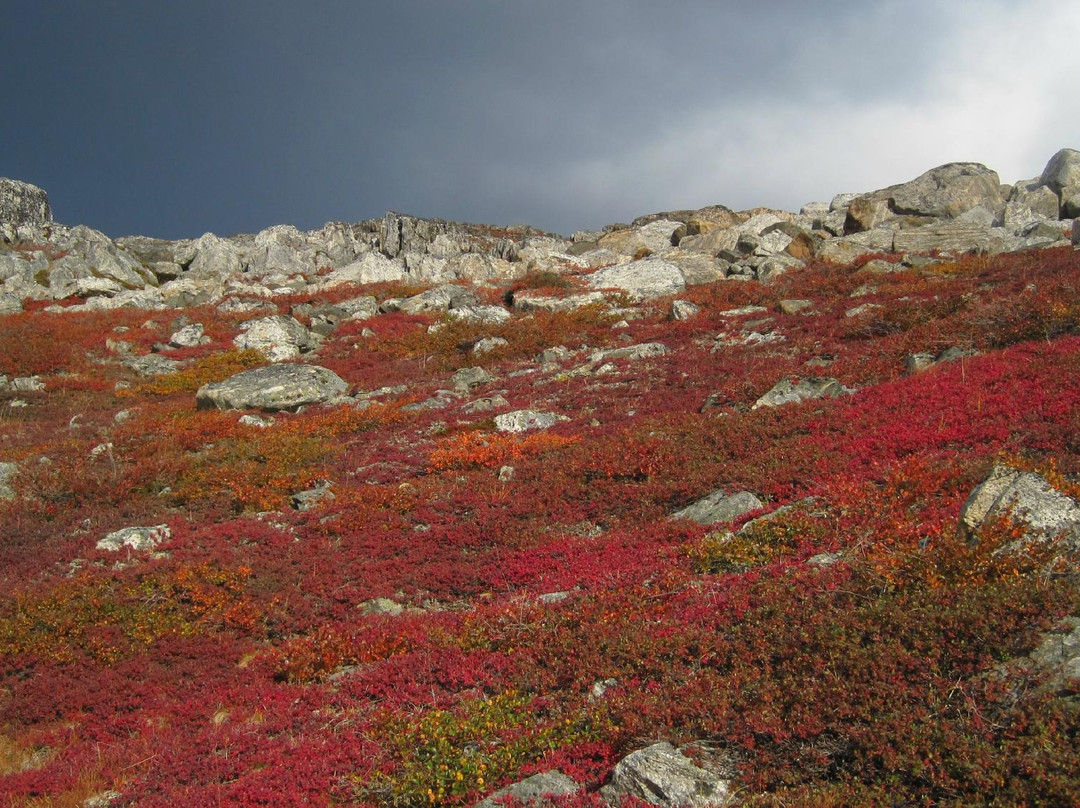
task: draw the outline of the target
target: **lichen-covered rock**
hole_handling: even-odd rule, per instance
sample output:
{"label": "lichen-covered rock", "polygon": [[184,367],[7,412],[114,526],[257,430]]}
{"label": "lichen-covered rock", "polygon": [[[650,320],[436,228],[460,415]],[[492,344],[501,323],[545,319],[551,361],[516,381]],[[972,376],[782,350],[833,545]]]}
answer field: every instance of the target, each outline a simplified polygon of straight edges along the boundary
{"label": "lichen-covered rock", "polygon": [[497,808],[502,805],[504,800],[512,798],[528,808],[542,808],[553,804],[547,797],[570,795],[578,793],[583,787],[571,778],[558,771],[549,771],[534,775],[495,792],[485,799],[475,804],[473,808]]}
{"label": "lichen-covered rock", "polygon": [[1007,202],[1004,214],[1004,228],[1012,234],[1021,234],[1025,229],[1038,222],[1057,218],[1059,213],[1059,196],[1049,187],[1037,179],[1021,182],[1014,185]]}
{"label": "lichen-covered rock", "polygon": [[10,241],[36,237],[42,229],[52,222],[52,214],[46,192],[40,188],[25,182],[0,177],[0,237]]}
{"label": "lichen-covered rock", "polygon": [[612,289],[622,291],[637,299],[647,299],[679,294],[686,290],[685,276],[676,264],[662,258],[651,257],[599,270],[588,276],[585,280],[593,289]]}
{"label": "lichen-covered rock", "polygon": [[194,347],[207,343],[211,340],[204,335],[204,326],[200,323],[191,323],[180,328],[169,336],[169,346],[177,348]]}
{"label": "lichen-covered rock", "polygon": [[753,494],[745,491],[731,494],[723,490],[719,490],[674,513],[673,518],[691,520],[703,525],[730,522],[746,514],[764,508],[764,503]]}
{"label": "lichen-covered rock", "polygon": [[519,410],[495,416],[495,424],[497,431],[515,433],[533,430],[550,428],[565,418],[556,414],[531,410]]}
{"label": "lichen-covered rock", "polygon": [[242,332],[233,341],[238,348],[259,350],[272,362],[281,362],[298,358],[301,353],[311,349],[315,343],[313,335],[298,321],[294,318],[283,315],[273,315],[266,317],[241,323],[239,327]]}
{"label": "lichen-covered rock", "polygon": [[194,276],[211,277],[221,281],[240,272],[242,268],[242,259],[238,248],[231,242],[212,233],[207,233],[191,244],[187,251],[191,255],[187,267],[187,272]]}
{"label": "lichen-covered rock", "polygon": [[601,790],[601,794],[610,804],[617,805],[623,797],[633,797],[652,805],[668,808],[719,808],[727,804],[731,795],[730,780],[696,766],[692,761],[667,742],[661,742],[632,753],[615,765],[610,783]]}
{"label": "lichen-covered rock", "polygon": [[11,500],[15,498],[16,494],[12,486],[12,483],[19,470],[18,464],[10,462],[0,462],[0,500]]}
{"label": "lichen-covered rock", "polygon": [[632,345],[621,348],[597,351],[590,356],[590,362],[600,362],[614,360],[638,360],[669,355],[671,351],[664,343],[652,342]]}
{"label": "lichen-covered rock", "polygon": [[345,394],[349,387],[339,376],[327,368],[311,365],[278,364],[248,370],[220,382],[205,384],[197,391],[196,400],[199,409],[256,409],[268,411],[294,410],[300,407],[326,401]]}
{"label": "lichen-covered rock", "polygon": [[345,266],[333,270],[312,287],[317,290],[327,289],[347,283],[365,284],[369,283],[399,281],[406,277],[405,265],[399,261],[392,261],[376,251],[365,254],[355,261]]}
{"label": "lichen-covered rock", "polygon": [[1053,691],[1073,686],[1080,680],[1080,617],[1066,617],[1060,629],[1044,635],[1041,644],[1031,653],[1031,660],[1040,668],[1049,673],[1049,679],[1042,685],[1043,689]]}
{"label": "lichen-covered rock", "polygon": [[1080,548],[1080,505],[1073,499],[1053,488],[1045,478],[1033,472],[1027,472],[999,463],[984,481],[972,491],[961,510],[960,523],[961,532],[970,536],[987,520],[1008,513],[1015,522],[1025,526],[1028,539],[1035,541],[1045,541],[1061,535],[1072,549]]}
{"label": "lichen-covered rock", "polygon": [[691,319],[700,313],[700,306],[688,300],[674,300],[672,303],[669,316],[672,321],[685,321]]}
{"label": "lichen-covered rock", "polygon": [[968,252],[995,253],[1006,251],[1010,247],[1009,234],[1004,228],[989,227],[976,223],[956,221],[897,231],[893,238],[892,250],[896,252],[907,252],[922,253],[936,251],[943,253],[959,254]]}
{"label": "lichen-covered rock", "polygon": [[855,198],[849,203],[844,233],[851,234],[873,229],[891,220],[906,217],[925,220],[956,219],[976,208],[985,208],[994,218],[1003,213],[1005,202],[997,173],[978,163],[950,163],[930,170],[909,182],[883,189]]}
{"label": "lichen-covered rock", "polygon": [[466,305],[450,309],[448,313],[452,319],[464,320],[468,322],[498,324],[505,323],[510,317],[510,312],[501,306],[491,305]]}
{"label": "lichen-covered rock", "polygon": [[1051,188],[1063,202],[1074,193],[1080,190],[1080,151],[1069,148],[1063,148],[1051,157],[1040,178],[1042,184]]}
{"label": "lichen-covered rock", "polygon": [[461,392],[466,392],[475,387],[490,383],[495,380],[495,376],[483,368],[479,367],[466,367],[460,369],[454,373],[451,380],[455,389]]}
{"label": "lichen-covered rock", "polygon": [[809,399],[832,398],[851,393],[851,389],[846,387],[835,379],[814,377],[803,379],[783,379],[755,402],[751,409],[763,407],[774,407]]}
{"label": "lichen-covered rock", "polygon": [[96,548],[105,551],[116,552],[125,547],[138,551],[153,550],[163,541],[171,537],[171,531],[166,523],[154,526],[142,527],[130,527],[111,532],[97,542]]}
{"label": "lichen-covered rock", "polygon": [[385,301],[382,306],[383,310],[388,312],[399,311],[408,314],[419,314],[431,312],[445,312],[452,309],[463,307],[474,307],[480,303],[472,289],[463,286],[452,284],[446,284],[426,291],[405,299],[393,299]]}
{"label": "lichen-covered rock", "polygon": [[564,312],[571,311],[589,306],[605,306],[607,301],[605,295],[600,292],[594,292],[558,297],[550,296],[527,290],[515,294],[513,298],[513,306],[515,310],[522,312],[544,311],[549,312]]}
{"label": "lichen-covered rock", "polygon": [[135,356],[126,356],[121,360],[123,365],[133,370],[141,376],[150,376],[167,375],[177,372],[180,368],[180,363],[173,359],[157,354],[146,354]]}

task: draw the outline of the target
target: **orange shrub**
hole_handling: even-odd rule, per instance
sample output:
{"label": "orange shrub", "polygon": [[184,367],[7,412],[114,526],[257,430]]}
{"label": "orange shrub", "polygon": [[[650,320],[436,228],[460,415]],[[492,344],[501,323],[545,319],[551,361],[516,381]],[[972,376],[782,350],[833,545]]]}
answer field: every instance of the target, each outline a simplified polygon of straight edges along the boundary
{"label": "orange shrub", "polygon": [[480,432],[465,432],[447,438],[433,451],[429,460],[429,468],[433,471],[486,467],[496,468],[512,461],[576,443],[581,439],[574,437],[567,437],[545,433],[537,433],[525,436],[496,434]]}

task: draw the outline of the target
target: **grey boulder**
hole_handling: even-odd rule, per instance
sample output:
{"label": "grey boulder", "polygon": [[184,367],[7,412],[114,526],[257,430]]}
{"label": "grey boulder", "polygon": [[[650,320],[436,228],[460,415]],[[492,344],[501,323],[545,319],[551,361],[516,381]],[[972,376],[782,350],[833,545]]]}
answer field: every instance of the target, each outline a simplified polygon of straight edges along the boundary
{"label": "grey boulder", "polygon": [[472,289],[459,285],[445,284],[404,299],[393,299],[385,301],[382,307],[384,311],[390,312],[399,311],[408,314],[437,313],[463,307],[475,307],[480,303]]}
{"label": "grey boulder", "polygon": [[955,219],[980,206],[995,215],[1003,211],[1005,203],[998,174],[979,163],[950,163],[930,170],[911,181],[858,197],[850,202],[844,229],[847,234],[870,230],[888,220],[901,217],[919,217],[929,219]]}
{"label": "grey boulder", "polygon": [[1068,148],[1058,151],[1049,161],[1040,178],[1042,184],[1047,186],[1056,193],[1063,202],[1080,190],[1080,151]]}
{"label": "grey boulder", "polygon": [[158,544],[171,537],[171,531],[166,523],[154,526],[124,528],[110,533],[97,542],[96,549],[112,552],[116,552],[125,547],[138,551],[154,550]]}
{"label": "grey boulder", "polygon": [[519,410],[496,416],[495,421],[496,430],[500,432],[516,433],[533,430],[550,428],[562,420],[566,420],[565,417],[556,414],[531,410]]}
{"label": "grey boulder", "polygon": [[572,779],[558,771],[550,771],[534,775],[495,792],[485,799],[475,804],[473,808],[496,808],[512,797],[522,804],[535,808],[553,805],[547,797],[577,794],[583,787]]}
{"label": "grey boulder", "polygon": [[0,500],[11,500],[15,498],[16,493],[12,485],[14,479],[18,473],[19,469],[17,463],[7,462],[0,462]]}
{"label": "grey boulder", "polygon": [[764,507],[764,503],[753,494],[745,491],[732,494],[719,490],[673,514],[673,518],[691,520],[703,525],[733,521],[746,514]]}
{"label": "grey boulder", "polygon": [[962,534],[971,536],[988,520],[1009,514],[1013,521],[1025,527],[1027,538],[1036,541],[1048,541],[1060,535],[1072,549],[1080,547],[1080,506],[1075,500],[1056,490],[1040,475],[998,463],[984,481],[972,491],[961,510],[960,529]]}
{"label": "grey boulder", "polygon": [[832,398],[851,393],[851,389],[846,387],[835,379],[814,377],[805,379],[783,379],[755,402],[751,409],[757,409],[761,407],[774,407],[809,399]]}
{"label": "grey boulder", "polygon": [[239,326],[242,332],[233,341],[238,348],[259,350],[272,362],[280,362],[298,358],[302,352],[309,350],[314,346],[314,339],[311,333],[294,318],[283,315],[273,315],[268,317],[244,322]]}
{"label": "grey boulder", "polygon": [[0,177],[0,236],[12,242],[24,237],[32,238],[52,221],[52,215],[46,192],[40,188],[25,182]]}
{"label": "grey boulder", "polygon": [[327,368],[311,365],[280,364],[262,367],[242,372],[223,381],[204,385],[196,393],[197,406],[201,409],[256,409],[268,411],[294,410],[300,407],[326,401],[345,394],[349,386],[336,374]]}
{"label": "grey boulder", "polygon": [[612,289],[625,292],[636,299],[647,299],[680,294],[686,289],[685,277],[677,265],[670,261],[660,258],[651,257],[599,270],[586,278],[588,285],[595,289]]}
{"label": "grey boulder", "polygon": [[615,766],[610,783],[601,789],[601,796],[611,804],[618,804],[623,797],[633,797],[652,805],[668,808],[718,808],[727,804],[731,796],[730,781],[697,766],[668,742],[660,742],[630,754]]}
{"label": "grey boulder", "polygon": [[1080,681],[1080,618],[1073,616],[1064,619],[1061,628],[1044,635],[1041,644],[1031,653],[1031,660],[1041,669],[1049,673],[1049,679],[1043,683],[1042,688],[1051,691],[1064,690]]}

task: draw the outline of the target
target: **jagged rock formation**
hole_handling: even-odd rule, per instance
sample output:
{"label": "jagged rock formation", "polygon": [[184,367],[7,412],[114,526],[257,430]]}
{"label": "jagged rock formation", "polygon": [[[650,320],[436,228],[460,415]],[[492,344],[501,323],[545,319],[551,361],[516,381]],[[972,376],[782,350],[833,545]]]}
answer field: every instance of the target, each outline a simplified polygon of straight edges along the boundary
{"label": "jagged rock formation", "polygon": [[52,213],[45,191],[28,183],[0,177],[0,238],[8,242],[34,239],[42,236],[52,221]]}
{"label": "jagged rock formation", "polygon": [[[53,223],[46,192],[24,182],[0,178],[0,309],[15,311],[24,300],[53,300],[88,308],[132,307],[153,309],[211,303],[235,306],[277,294],[356,283],[395,281],[429,284],[507,283],[530,272],[583,273],[587,287],[640,300],[677,294],[687,286],[727,278],[768,280],[812,260],[847,262],[871,252],[922,253],[1002,252],[1076,242],[1074,219],[1080,214],[1080,152],[1065,148],[1052,157],[1039,177],[1002,187],[996,172],[976,163],[953,163],[935,168],[906,183],[860,195],[839,194],[829,203],[808,203],[797,213],[778,210],[733,211],[721,205],[642,216],[630,225],[611,225],[600,232],[579,232],[569,239],[526,227],[500,228],[388,213],[384,218],[351,224],[331,223],[309,233],[281,224],[255,234],[222,238],[209,232],[198,239],[171,241],[134,236],[114,240],[85,226],[67,227]],[[514,302],[519,309],[575,306],[522,296]],[[604,298],[586,295],[581,304]]]}

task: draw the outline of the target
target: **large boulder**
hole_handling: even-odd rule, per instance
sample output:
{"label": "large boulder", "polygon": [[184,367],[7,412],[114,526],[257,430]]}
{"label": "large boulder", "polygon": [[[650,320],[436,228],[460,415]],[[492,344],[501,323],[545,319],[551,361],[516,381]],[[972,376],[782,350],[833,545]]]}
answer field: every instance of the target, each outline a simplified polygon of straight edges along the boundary
{"label": "large boulder", "polygon": [[942,253],[959,254],[971,252],[994,254],[1008,250],[1010,245],[1007,231],[1003,228],[989,227],[978,224],[959,221],[948,221],[933,225],[896,231],[893,238],[893,251],[898,252],[925,253],[935,250]]}
{"label": "large boulder", "polygon": [[1033,472],[1024,471],[1002,464],[996,464],[987,478],[972,491],[961,510],[960,529],[962,534],[972,536],[987,520],[1006,515],[1025,528],[1026,538],[1035,541],[1045,541],[1061,536],[1072,550],[1080,547],[1080,505],[1072,498],[1053,488],[1045,478]]}
{"label": "large boulder", "polygon": [[382,305],[383,310],[389,312],[399,311],[408,314],[437,313],[445,312],[456,308],[479,305],[479,300],[474,292],[465,286],[450,284],[446,284],[428,290],[408,298],[386,300]]}
{"label": "large boulder", "polygon": [[680,294],[685,291],[686,285],[685,278],[679,267],[670,261],[660,258],[651,257],[628,263],[599,270],[588,276],[585,281],[594,289],[612,289],[622,291],[637,299],[647,299]]}
{"label": "large boulder", "polygon": [[50,288],[54,297],[58,299],[75,294],[86,297],[102,294],[112,296],[125,291],[138,290],[158,283],[153,273],[145,268],[138,257],[122,248],[102,233],[86,226],[77,225],[55,240],[55,246],[66,254],[51,263],[48,276]]}
{"label": "large boulder", "polygon": [[500,432],[517,433],[540,429],[547,429],[566,419],[565,417],[552,413],[529,410],[519,410],[496,416],[495,421],[496,430]]}
{"label": "large boulder", "polygon": [[730,494],[723,490],[719,490],[674,513],[673,518],[691,520],[703,525],[729,522],[764,507],[764,503],[753,494],[745,491]]}
{"label": "large boulder", "polygon": [[1049,161],[1040,178],[1041,184],[1046,185],[1058,195],[1059,200],[1063,203],[1080,191],[1080,151],[1068,148],[1064,148],[1057,152]]}
{"label": "large boulder", "polygon": [[426,253],[438,238],[442,237],[437,251],[442,257],[462,251],[454,238],[456,228],[452,223],[436,219],[425,219],[388,211],[383,220],[379,236],[379,243],[384,254],[391,258],[407,253]]}
{"label": "large boulder", "polygon": [[281,364],[262,367],[242,372],[223,381],[204,385],[197,391],[196,402],[199,409],[257,409],[267,411],[295,410],[306,405],[324,402],[345,394],[349,387],[336,373],[322,366]]}
{"label": "large boulder", "polygon": [[308,246],[306,237],[292,225],[277,225],[266,229],[255,235],[253,245],[246,255],[246,271],[257,278],[269,275],[282,275],[286,276],[315,270],[316,252]]}
{"label": "large boulder", "polygon": [[729,803],[731,797],[730,780],[696,766],[692,761],[667,742],[661,742],[632,753],[619,762],[614,768],[610,783],[601,789],[601,796],[610,804],[616,805],[625,797],[632,797],[662,808],[719,808]]}
{"label": "large boulder", "polygon": [[844,229],[847,234],[870,230],[889,220],[912,216],[915,220],[956,219],[978,208],[984,209],[992,219],[1002,214],[1005,203],[998,174],[978,163],[949,163],[926,172],[912,181],[860,196],[850,202]]}
{"label": "large boulder", "polygon": [[833,398],[853,392],[835,379],[815,377],[803,379],[783,379],[755,402],[751,409],[757,409],[761,407],[775,407],[810,399]]}
{"label": "large boulder", "polygon": [[109,533],[96,543],[96,549],[112,552],[116,552],[126,547],[136,551],[146,551],[155,549],[160,543],[171,537],[171,531],[168,525],[164,524],[153,526],[146,526],[128,527]]}
{"label": "large boulder", "polygon": [[243,265],[239,249],[230,241],[219,237],[212,233],[207,233],[194,242],[184,251],[178,251],[181,262],[190,255],[190,259],[187,265],[187,272],[196,276],[211,276],[221,280],[241,272]]}
{"label": "large boulder", "polygon": [[310,350],[316,344],[313,335],[298,321],[294,318],[283,315],[274,315],[267,317],[249,321],[240,324],[241,333],[232,341],[239,349],[251,349],[261,351],[271,362],[281,362],[298,358],[302,352]]}
{"label": "large boulder", "polygon": [[1043,184],[1040,178],[1023,182],[1014,185],[1007,202],[1004,214],[1004,226],[1007,231],[1017,235],[1022,234],[1029,227],[1042,221],[1057,219],[1059,214],[1059,196],[1047,185]]}
{"label": "large boulder", "polygon": [[350,264],[334,270],[320,280],[313,288],[321,290],[347,283],[364,284],[382,282],[400,281],[406,279],[406,271],[403,263],[391,260],[380,253],[369,252]]}
{"label": "large boulder", "polygon": [[25,182],[0,177],[0,237],[8,241],[15,241],[25,238],[35,239],[53,221],[51,210],[46,192],[40,188]]}

